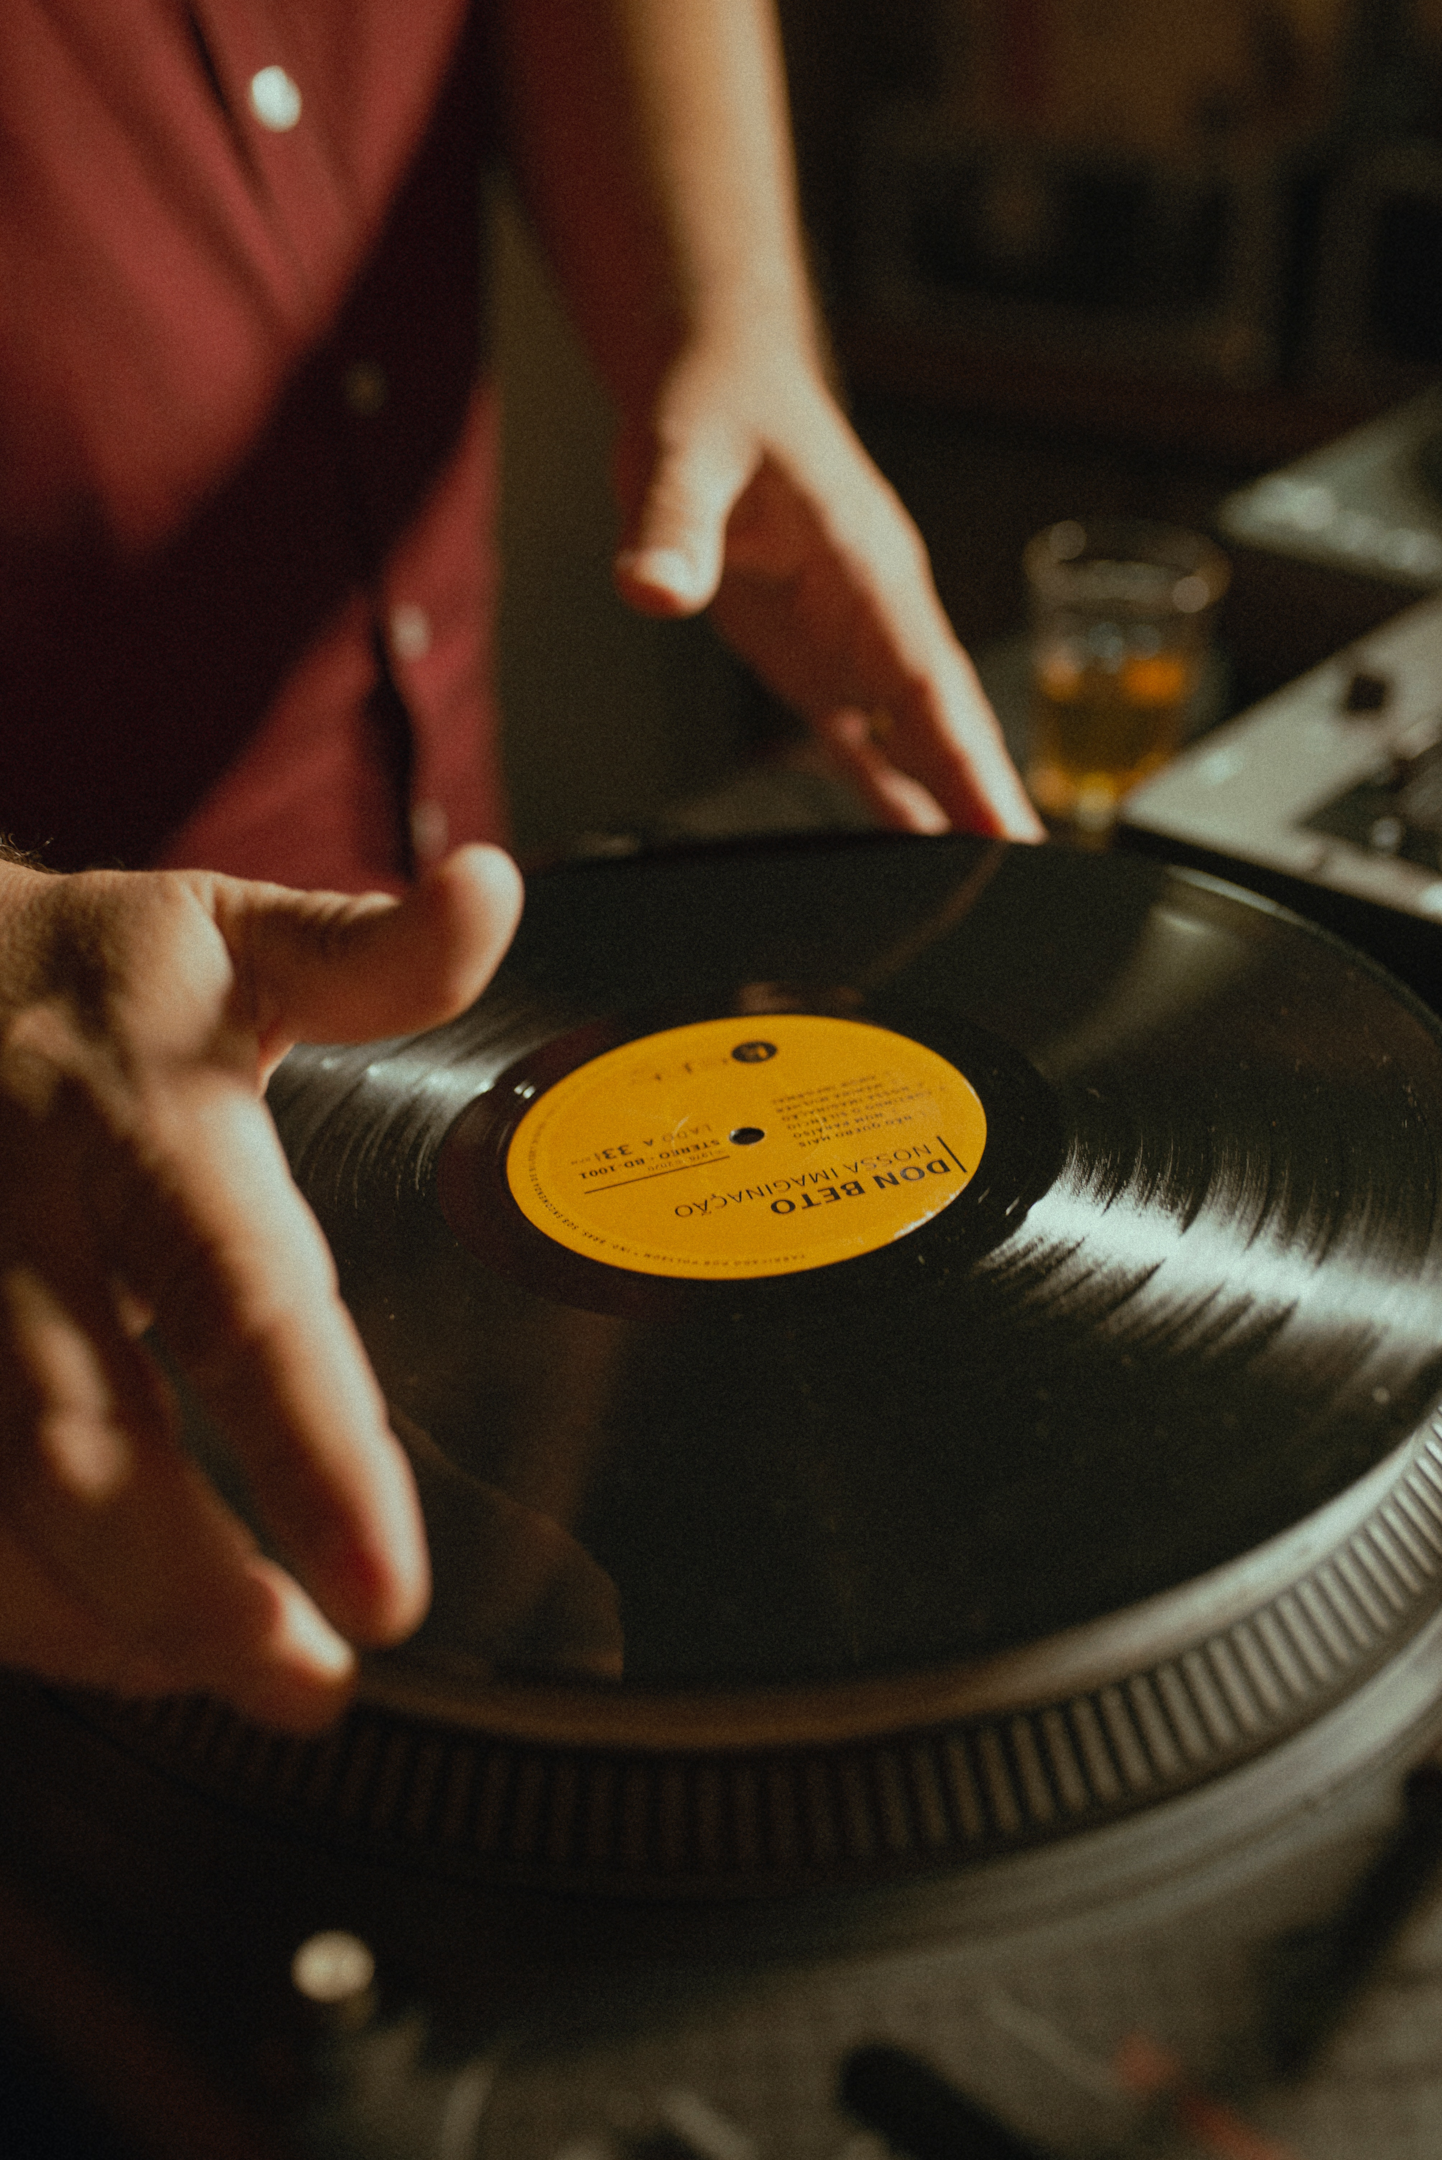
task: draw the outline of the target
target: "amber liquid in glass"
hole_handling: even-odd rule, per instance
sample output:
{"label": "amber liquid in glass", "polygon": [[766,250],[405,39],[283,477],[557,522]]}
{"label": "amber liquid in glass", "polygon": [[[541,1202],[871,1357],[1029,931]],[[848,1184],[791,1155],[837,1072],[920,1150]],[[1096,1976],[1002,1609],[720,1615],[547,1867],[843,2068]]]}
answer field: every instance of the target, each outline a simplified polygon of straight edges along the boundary
{"label": "amber liquid in glass", "polygon": [[1123,794],[1166,761],[1179,743],[1185,710],[1194,685],[1196,667],[1190,654],[1167,652],[1126,654],[1117,665],[1079,664],[1063,654],[1046,655],[1037,666],[1032,737],[1027,769],[1027,785],[1043,816],[1097,831],[1111,825]]}

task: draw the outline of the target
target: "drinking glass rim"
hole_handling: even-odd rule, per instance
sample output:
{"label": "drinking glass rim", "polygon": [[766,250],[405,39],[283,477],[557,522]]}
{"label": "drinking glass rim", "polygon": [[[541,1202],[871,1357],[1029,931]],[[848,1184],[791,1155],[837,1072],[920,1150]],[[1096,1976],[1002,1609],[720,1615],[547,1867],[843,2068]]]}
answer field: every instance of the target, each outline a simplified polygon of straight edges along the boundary
{"label": "drinking glass rim", "polygon": [[1188,528],[1143,518],[1062,519],[1043,529],[1026,544],[1022,558],[1030,589],[1039,600],[1064,601],[1081,599],[1079,571],[1105,563],[1154,567],[1180,573],[1178,583],[1198,578],[1205,590],[1180,611],[1194,616],[1217,604],[1230,583],[1231,565],[1226,555],[1205,535]]}

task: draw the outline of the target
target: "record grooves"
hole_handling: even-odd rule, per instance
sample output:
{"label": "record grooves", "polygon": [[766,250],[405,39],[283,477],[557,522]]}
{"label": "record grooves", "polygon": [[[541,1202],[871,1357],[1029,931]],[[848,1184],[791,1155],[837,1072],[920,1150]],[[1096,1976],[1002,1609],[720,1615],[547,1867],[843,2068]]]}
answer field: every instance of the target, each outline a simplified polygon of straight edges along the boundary
{"label": "record grooves", "polygon": [[1219,1775],[1368,1686],[1442,1596],[1442,1447],[1428,1421],[1442,1384],[1442,1049],[1435,1020],[1366,962],[1274,910],[1204,879],[1129,862],[959,840],[840,839],[570,868],[534,881],[519,938],[491,991],[459,1022],[413,1042],[293,1052],[271,1086],[275,1117],[416,1466],[436,1557],[436,1609],[412,1644],[369,1665],[362,1705],[327,1743],[266,1742],[206,1705],[85,1714],[188,1780],[313,1829],[443,1864],[577,1886],[714,1890],[952,1866],[1117,1818]]}

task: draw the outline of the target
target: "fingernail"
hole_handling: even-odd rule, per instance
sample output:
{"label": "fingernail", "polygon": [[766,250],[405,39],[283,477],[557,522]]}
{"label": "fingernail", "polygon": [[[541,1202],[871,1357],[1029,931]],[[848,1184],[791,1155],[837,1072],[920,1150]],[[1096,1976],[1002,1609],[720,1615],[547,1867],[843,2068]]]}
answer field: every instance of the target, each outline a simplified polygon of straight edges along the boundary
{"label": "fingernail", "polygon": [[616,566],[619,574],[635,582],[645,584],[684,599],[692,597],[699,588],[699,576],[695,563],[680,550],[672,548],[624,550],[618,555]]}
{"label": "fingernail", "polygon": [[307,1734],[321,1731],[339,1716],[348,1701],[356,1671],[355,1653],[300,1591],[285,1596],[278,1623],[260,1656],[240,1672],[232,1667],[213,1688],[247,1718],[270,1729]]}
{"label": "fingernail", "polygon": [[274,1647],[277,1654],[308,1666],[315,1680],[339,1682],[348,1680],[356,1662],[351,1646],[333,1629],[314,1605],[302,1595],[297,1594],[286,1599],[282,1624]]}

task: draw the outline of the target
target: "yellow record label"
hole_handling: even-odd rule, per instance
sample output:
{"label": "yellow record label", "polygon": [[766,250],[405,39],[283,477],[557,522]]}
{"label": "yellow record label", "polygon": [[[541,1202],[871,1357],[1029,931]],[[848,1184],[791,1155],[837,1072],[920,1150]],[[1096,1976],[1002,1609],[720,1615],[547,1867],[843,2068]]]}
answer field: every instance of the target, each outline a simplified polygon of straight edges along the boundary
{"label": "yellow record label", "polygon": [[986,1116],[977,1094],[959,1071],[931,1050],[882,1027],[820,1015],[774,1014],[755,1019],[714,1019],[667,1030],[604,1053],[556,1082],[523,1115],[510,1141],[506,1170],[513,1198],[532,1224],[569,1250],[633,1272],[702,1279],[765,1277],[811,1269],[882,1248],[921,1226],[953,1201],[977,1170],[986,1140]]}

